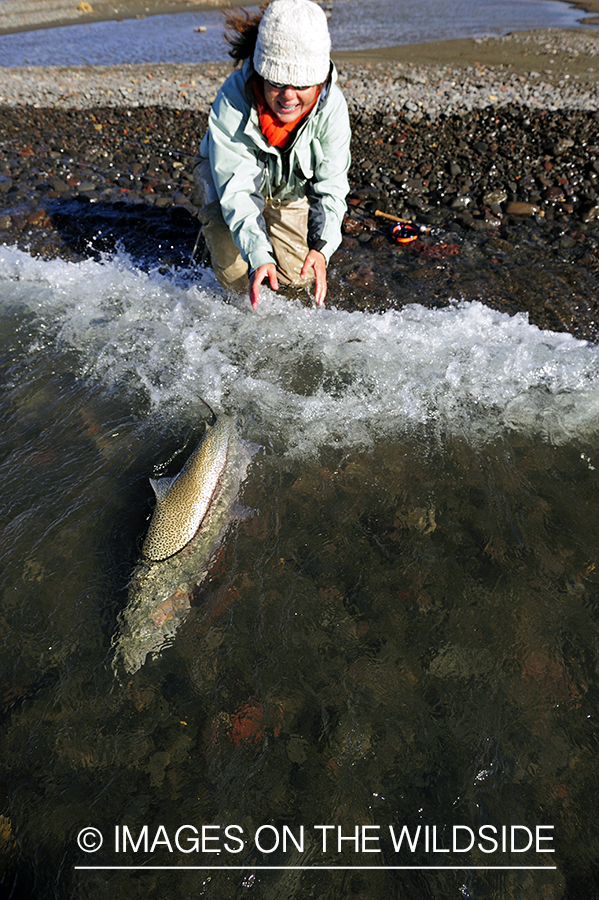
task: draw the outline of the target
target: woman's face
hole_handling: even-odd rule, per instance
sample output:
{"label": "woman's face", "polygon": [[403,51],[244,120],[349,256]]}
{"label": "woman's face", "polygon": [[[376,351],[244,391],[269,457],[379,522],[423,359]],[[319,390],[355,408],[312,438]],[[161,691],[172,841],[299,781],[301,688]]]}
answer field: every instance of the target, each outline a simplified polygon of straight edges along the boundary
{"label": "woman's face", "polygon": [[307,111],[315,99],[318,87],[317,85],[297,88],[289,85],[281,86],[272,84],[264,79],[264,95],[266,102],[271,110],[281,122],[286,123],[293,122]]}

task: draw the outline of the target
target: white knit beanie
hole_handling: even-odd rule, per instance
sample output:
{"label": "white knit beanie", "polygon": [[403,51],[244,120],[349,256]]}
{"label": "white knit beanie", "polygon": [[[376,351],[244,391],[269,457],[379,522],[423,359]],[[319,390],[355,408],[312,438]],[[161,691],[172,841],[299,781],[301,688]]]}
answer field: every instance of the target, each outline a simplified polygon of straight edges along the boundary
{"label": "white knit beanie", "polygon": [[326,16],[323,10],[312,0],[273,0],[266,10],[260,23],[253,61],[256,72],[270,82],[301,87],[319,84],[325,81],[329,73],[331,45]]}

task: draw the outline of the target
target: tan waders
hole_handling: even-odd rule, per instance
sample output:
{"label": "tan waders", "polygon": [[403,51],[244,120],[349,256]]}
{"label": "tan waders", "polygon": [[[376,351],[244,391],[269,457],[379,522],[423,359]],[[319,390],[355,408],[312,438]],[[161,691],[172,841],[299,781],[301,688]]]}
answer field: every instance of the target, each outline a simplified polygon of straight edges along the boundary
{"label": "tan waders", "polygon": [[[208,160],[203,160],[193,169],[196,188],[196,202],[200,209],[198,216],[213,270],[219,283],[225,288],[239,292],[248,292],[248,266],[233,241],[228,227],[223,218],[219,201],[214,186]],[[267,231],[277,264],[277,275],[281,284],[302,286],[310,283],[315,278],[312,268],[307,279],[300,279],[300,272],[309,250],[307,239],[309,204],[307,198],[286,203],[266,198],[263,213]]]}

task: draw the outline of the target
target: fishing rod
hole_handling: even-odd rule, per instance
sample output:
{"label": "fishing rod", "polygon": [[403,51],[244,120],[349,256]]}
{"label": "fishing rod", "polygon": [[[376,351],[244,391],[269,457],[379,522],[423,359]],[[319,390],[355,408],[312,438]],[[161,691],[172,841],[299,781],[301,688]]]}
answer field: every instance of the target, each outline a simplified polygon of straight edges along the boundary
{"label": "fishing rod", "polygon": [[[358,209],[352,206],[348,208],[347,217],[359,222],[369,229],[390,236],[397,242],[401,244],[410,244],[423,234],[429,234],[431,229],[423,225],[419,225],[410,219],[404,218],[375,209],[372,213]],[[384,230],[372,220],[373,216],[394,224]]]}

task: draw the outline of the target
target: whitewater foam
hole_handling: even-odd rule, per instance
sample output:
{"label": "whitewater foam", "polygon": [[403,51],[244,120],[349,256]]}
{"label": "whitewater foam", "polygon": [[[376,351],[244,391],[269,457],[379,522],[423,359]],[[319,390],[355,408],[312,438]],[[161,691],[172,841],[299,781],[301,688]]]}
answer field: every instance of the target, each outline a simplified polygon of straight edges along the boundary
{"label": "whitewater foam", "polygon": [[312,454],[322,446],[363,447],[423,426],[434,433],[463,435],[470,440],[489,440],[509,428],[537,435],[557,444],[595,434],[599,411],[599,348],[569,335],[539,330],[522,313],[511,317],[478,303],[454,303],[440,311],[413,305],[379,314],[312,308],[264,289],[257,312],[253,313],[248,302],[228,303],[210,272],[177,274],[140,271],[124,254],[106,260],[75,263],[35,259],[14,248],[0,247],[0,311],[19,304],[36,322],[35,340],[44,352],[77,351],[80,375],[100,379],[109,389],[120,389],[134,397],[142,391],[155,413],[164,408],[196,409],[200,395],[216,408],[245,419],[248,437],[270,443],[291,454]]}

